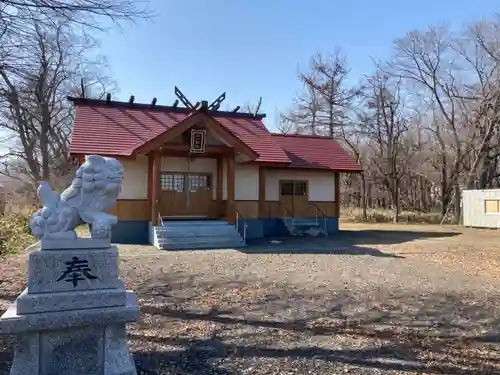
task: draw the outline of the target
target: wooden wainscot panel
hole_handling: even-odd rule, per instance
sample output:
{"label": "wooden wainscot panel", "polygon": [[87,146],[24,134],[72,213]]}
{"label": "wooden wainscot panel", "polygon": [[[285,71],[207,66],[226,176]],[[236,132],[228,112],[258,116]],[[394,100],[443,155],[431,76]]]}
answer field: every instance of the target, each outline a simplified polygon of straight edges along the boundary
{"label": "wooden wainscot panel", "polygon": [[210,217],[215,219],[223,217],[225,217],[226,213],[226,201],[211,200],[210,213]]}
{"label": "wooden wainscot panel", "polygon": [[[316,217],[316,207],[311,204],[307,204],[303,203],[305,204],[298,204],[294,206],[294,216],[298,218],[312,218]],[[322,214],[318,213],[318,217],[322,216],[320,215]],[[318,206],[320,209],[322,208]]]}
{"label": "wooden wainscot panel", "polygon": [[[308,211],[309,217],[315,217],[316,213],[315,209],[312,205],[314,205],[318,207],[323,213],[325,215],[328,217],[336,217],[336,202],[310,202],[311,204]],[[321,214],[318,215],[321,216]]]}
{"label": "wooden wainscot panel", "polygon": [[283,207],[279,201],[266,201],[264,205],[263,204],[264,210],[263,214],[262,212],[261,214],[261,218],[279,218],[284,217],[284,211]]}
{"label": "wooden wainscot panel", "polygon": [[240,214],[244,216],[245,219],[251,219],[258,218],[259,216],[259,203],[256,199],[256,201],[244,201],[240,200],[235,202],[237,209],[240,213]]}
{"label": "wooden wainscot panel", "polygon": [[146,199],[142,200],[121,199],[117,201],[116,205],[107,212],[111,214],[117,216],[119,220],[128,221],[150,221],[150,208]]}
{"label": "wooden wainscot panel", "polygon": [[[311,204],[305,205],[298,205],[295,210],[294,214],[296,217],[309,218],[316,218],[316,206],[328,217],[337,217],[336,202],[308,202]],[[260,215],[261,218],[281,218],[285,216],[285,211],[283,205],[278,201],[266,201],[264,207],[263,211]],[[319,212],[318,217],[323,217]]]}

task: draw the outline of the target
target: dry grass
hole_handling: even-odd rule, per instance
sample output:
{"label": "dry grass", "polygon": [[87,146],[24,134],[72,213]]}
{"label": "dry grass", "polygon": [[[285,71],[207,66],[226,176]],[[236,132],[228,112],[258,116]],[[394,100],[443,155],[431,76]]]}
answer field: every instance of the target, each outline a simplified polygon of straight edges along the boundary
{"label": "dry grass", "polygon": [[8,215],[0,216],[0,256],[11,253],[16,253],[23,250],[36,241],[36,239],[31,235],[28,223],[29,216],[25,214],[12,214]]}
{"label": "dry grass", "polygon": [[[497,344],[497,329],[500,318],[500,231],[465,229],[453,226],[371,224],[347,224],[342,226],[346,232],[328,239],[286,241],[280,245],[261,244],[239,251],[160,252],[149,246],[120,246],[122,257],[122,274],[128,285],[138,293],[141,305],[141,321],[129,328],[130,341],[140,374],[337,374],[500,374],[500,351]],[[24,288],[26,254],[9,257],[0,267],[0,292],[4,307]],[[0,375],[7,374],[11,354],[10,341],[3,340],[3,351],[0,344]]]}
{"label": "dry grass", "polygon": [[[344,207],[341,214],[342,220],[350,222],[388,223],[392,223],[395,217],[395,213],[393,210],[385,209],[367,209],[367,220],[364,220],[361,209],[354,207]],[[439,212],[434,212],[426,213],[413,211],[402,211],[399,215],[399,222],[404,223],[436,224],[440,224],[442,218]],[[444,221],[445,224],[451,223],[452,218],[450,214]]]}

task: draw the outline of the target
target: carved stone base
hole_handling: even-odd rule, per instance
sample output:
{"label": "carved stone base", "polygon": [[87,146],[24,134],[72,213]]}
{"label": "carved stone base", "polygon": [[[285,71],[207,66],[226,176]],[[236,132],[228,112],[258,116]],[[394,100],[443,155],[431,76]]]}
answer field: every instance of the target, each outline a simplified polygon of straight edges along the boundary
{"label": "carved stone base", "polygon": [[29,257],[28,287],[0,318],[0,334],[16,335],[18,343],[10,373],[12,375],[136,375],[135,365],[127,346],[125,324],[139,320],[139,309],[135,293],[126,290],[123,281],[119,278],[118,259],[118,251],[116,247],[108,247],[102,248],[89,247],[81,249],[38,251],[32,252]]}
{"label": "carved stone base", "polygon": [[126,292],[126,306],[102,308],[92,308],[68,311],[37,313],[20,315],[16,313],[17,307],[14,303],[0,319],[0,334],[11,334],[16,335],[18,343],[11,368],[10,375],[116,375],[136,375],[135,365],[127,346],[125,323],[139,320],[139,309],[134,292]]}
{"label": "carved stone base", "polygon": [[10,375],[58,375],[62,374],[69,375],[136,375],[135,364],[128,350],[124,323],[104,327],[100,326],[76,328],[61,330],[28,333],[18,336],[19,345],[15,352]]}
{"label": "carved stone base", "polygon": [[115,289],[88,290],[71,292],[43,293],[30,294],[27,289],[16,299],[17,314],[28,314],[48,312],[54,312],[94,308],[118,307],[126,305],[126,290],[123,288]]}
{"label": "carved stone base", "polygon": [[119,279],[118,256],[118,249],[113,245],[112,247],[101,249],[85,249],[38,251],[32,252],[29,256],[28,279],[28,293],[48,293],[106,289],[123,288],[123,281]]}
{"label": "carved stone base", "polygon": [[40,249],[46,251],[56,250],[79,249],[81,250],[86,249],[95,249],[110,248],[110,239],[104,239],[82,238],[77,238],[75,239],[42,239],[40,242]]}

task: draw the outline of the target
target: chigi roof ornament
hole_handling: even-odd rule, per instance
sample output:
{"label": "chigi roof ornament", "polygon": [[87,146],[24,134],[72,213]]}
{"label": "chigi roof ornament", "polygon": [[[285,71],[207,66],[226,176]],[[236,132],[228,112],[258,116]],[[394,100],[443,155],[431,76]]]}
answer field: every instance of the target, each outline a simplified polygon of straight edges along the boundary
{"label": "chigi roof ornament", "polygon": [[194,106],[190,101],[176,85],[174,88],[174,93],[178,99],[174,103],[174,107],[176,107],[179,101],[179,100],[183,103],[185,107],[194,111],[196,110],[209,111],[218,111],[222,102],[226,99],[226,93],[224,92],[218,97],[208,106],[208,101],[197,102]]}
{"label": "chigi roof ornament", "polygon": [[196,111],[203,111],[219,117],[242,118],[248,118],[257,120],[261,120],[267,116],[262,113],[258,113],[262,98],[259,99],[259,103],[255,111],[240,112],[241,107],[237,106],[230,110],[221,110],[221,105],[227,97],[225,91],[209,104],[209,102],[204,100],[198,101],[193,104],[181,90],[176,86],[174,86],[174,95],[178,98],[170,105],[162,105],[158,104],[158,100],[155,96],[150,103],[138,103],[134,95],[130,95],[127,101],[122,101],[112,100],[111,93],[107,93],[103,99],[94,99],[86,97],[84,91],[84,86],[82,86],[82,91],[79,97],[68,96],[67,99],[75,104],[94,105],[105,105],[109,107],[120,108],[128,108],[142,110],[151,110],[166,111],[176,113],[184,113],[189,114]]}

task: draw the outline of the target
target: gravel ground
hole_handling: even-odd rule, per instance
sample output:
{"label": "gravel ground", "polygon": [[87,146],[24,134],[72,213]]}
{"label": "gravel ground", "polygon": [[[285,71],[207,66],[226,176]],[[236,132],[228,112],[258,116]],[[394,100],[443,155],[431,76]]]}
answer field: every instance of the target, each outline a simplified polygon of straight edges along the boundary
{"label": "gravel ground", "polygon": [[[139,374],[217,374],[221,375],[246,374],[500,374],[500,350],[497,343],[497,328],[500,315],[500,232],[432,226],[344,225],[349,230],[329,239],[298,239],[277,245],[266,243],[250,245],[243,251],[162,252],[148,246],[120,246],[123,278],[138,293],[141,305],[141,322],[130,326],[129,337]],[[22,255],[4,260],[0,266],[0,308],[8,305],[25,286],[26,256]],[[0,344],[0,375],[7,374],[12,354],[10,339],[1,339]]]}

